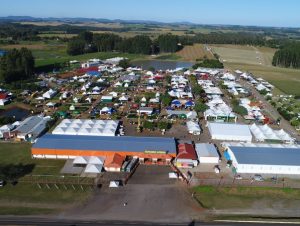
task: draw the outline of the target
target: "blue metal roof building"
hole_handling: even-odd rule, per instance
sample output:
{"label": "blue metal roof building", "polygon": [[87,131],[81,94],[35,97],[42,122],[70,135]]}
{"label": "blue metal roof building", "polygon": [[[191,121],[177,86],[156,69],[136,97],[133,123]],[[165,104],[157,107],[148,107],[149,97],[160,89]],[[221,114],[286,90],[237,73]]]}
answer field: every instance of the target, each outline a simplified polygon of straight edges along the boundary
{"label": "blue metal roof building", "polygon": [[38,139],[36,143],[31,147],[34,149],[44,149],[67,150],[97,151],[98,151],[125,152],[133,152],[158,151],[163,151],[169,154],[176,154],[176,144],[174,138],[154,137],[142,137],[120,136],[109,137],[89,136],[83,136],[79,135],[75,136],[69,135],[62,135],[46,134]]}
{"label": "blue metal roof building", "polygon": [[300,174],[300,148],[274,147],[250,147],[232,146],[228,146],[228,153],[232,162],[238,173],[246,173],[269,174]]}

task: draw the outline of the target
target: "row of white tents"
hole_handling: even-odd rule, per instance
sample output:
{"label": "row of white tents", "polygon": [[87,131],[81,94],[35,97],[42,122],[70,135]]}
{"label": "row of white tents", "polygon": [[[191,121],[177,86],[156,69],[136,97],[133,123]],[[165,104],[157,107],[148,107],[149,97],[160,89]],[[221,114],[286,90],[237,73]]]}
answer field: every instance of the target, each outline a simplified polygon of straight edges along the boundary
{"label": "row of white tents", "polygon": [[278,140],[287,143],[292,143],[294,142],[294,138],[293,138],[287,133],[282,129],[280,130],[275,130],[271,129],[268,125],[259,125],[253,124],[249,127],[256,140],[262,142],[268,140]]}
{"label": "row of white tents", "polygon": [[99,173],[102,171],[105,159],[103,158],[98,157],[94,156],[77,156],[73,161],[73,165],[85,165],[84,173]]}
{"label": "row of white tents", "polygon": [[65,119],[53,130],[52,134],[69,135],[82,135],[103,136],[115,136],[119,125],[119,121],[113,120],[97,120],[71,119]]}

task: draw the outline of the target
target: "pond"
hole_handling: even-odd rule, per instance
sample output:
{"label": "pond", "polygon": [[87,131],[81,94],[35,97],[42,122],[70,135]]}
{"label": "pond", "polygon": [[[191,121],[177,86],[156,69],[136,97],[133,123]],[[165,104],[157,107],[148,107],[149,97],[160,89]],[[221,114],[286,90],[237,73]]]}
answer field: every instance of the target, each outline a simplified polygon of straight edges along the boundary
{"label": "pond", "polygon": [[27,117],[30,113],[31,112],[27,110],[22,108],[17,107],[14,107],[10,108],[6,110],[0,110],[0,116],[10,117],[14,117],[15,119],[15,120],[19,121]]}
{"label": "pond", "polygon": [[132,63],[133,65],[141,67],[146,70],[150,68],[151,67],[155,68],[157,70],[166,70],[168,69],[173,70],[177,68],[188,68],[194,65],[194,63],[193,62],[183,61],[176,61],[158,60],[139,60],[137,61],[133,61]]}

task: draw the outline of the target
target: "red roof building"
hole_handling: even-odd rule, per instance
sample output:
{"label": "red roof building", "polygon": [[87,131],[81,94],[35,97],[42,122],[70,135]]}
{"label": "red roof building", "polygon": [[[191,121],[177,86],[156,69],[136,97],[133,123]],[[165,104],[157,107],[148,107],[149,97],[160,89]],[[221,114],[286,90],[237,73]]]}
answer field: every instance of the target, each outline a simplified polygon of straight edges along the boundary
{"label": "red roof building", "polygon": [[192,144],[188,144],[184,143],[185,144],[179,144],[178,146],[178,150],[177,159],[187,159],[196,160],[198,159],[196,153],[196,152]]}
{"label": "red roof building", "polygon": [[106,160],[105,159],[104,167],[106,171],[120,171],[123,163],[125,159],[125,157],[118,154],[114,154],[113,156],[108,156]]}
{"label": "red roof building", "polygon": [[6,93],[0,93],[0,99],[3,100],[8,99],[8,94]]}

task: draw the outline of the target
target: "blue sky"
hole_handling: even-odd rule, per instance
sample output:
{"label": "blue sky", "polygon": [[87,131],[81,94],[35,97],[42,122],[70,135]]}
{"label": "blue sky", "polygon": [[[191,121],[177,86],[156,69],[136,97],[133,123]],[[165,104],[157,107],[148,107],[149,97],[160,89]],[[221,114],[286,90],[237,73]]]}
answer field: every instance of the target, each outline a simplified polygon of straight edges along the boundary
{"label": "blue sky", "polygon": [[203,24],[226,24],[249,25],[272,26],[279,26],[300,27],[300,0],[202,0],[12,0],[1,0],[0,16],[23,16],[46,17],[78,17],[101,18],[116,19],[139,20],[152,20],[166,22],[179,22],[186,21]]}

